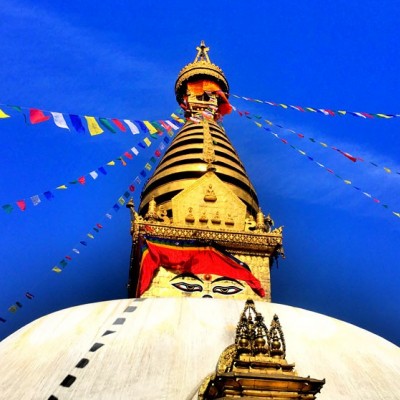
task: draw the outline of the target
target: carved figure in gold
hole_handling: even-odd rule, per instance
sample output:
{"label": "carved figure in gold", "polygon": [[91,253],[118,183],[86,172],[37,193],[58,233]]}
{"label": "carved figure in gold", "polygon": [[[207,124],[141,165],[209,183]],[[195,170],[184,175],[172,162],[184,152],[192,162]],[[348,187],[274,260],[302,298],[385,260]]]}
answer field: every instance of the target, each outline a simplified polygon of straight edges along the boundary
{"label": "carved figure in gold", "polygon": [[204,197],[204,201],[209,202],[214,202],[218,199],[217,198],[211,184],[209,184],[209,186]]}

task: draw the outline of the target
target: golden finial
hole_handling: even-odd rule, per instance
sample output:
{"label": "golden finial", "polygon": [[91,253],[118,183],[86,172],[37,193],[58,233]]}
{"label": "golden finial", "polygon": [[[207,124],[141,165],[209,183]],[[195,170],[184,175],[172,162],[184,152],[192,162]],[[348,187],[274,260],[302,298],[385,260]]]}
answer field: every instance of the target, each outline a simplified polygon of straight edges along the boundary
{"label": "golden finial", "polygon": [[203,61],[209,62],[210,64],[210,60],[208,55],[209,47],[206,46],[204,40],[202,40],[200,46],[196,47],[196,49],[198,52],[194,60],[194,62]]}

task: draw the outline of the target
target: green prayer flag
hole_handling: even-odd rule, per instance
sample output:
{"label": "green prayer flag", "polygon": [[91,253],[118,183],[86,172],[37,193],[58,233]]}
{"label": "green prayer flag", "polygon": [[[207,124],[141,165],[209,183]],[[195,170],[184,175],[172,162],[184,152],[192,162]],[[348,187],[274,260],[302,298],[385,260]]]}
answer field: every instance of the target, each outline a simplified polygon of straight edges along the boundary
{"label": "green prayer flag", "polygon": [[7,205],[3,205],[2,207],[5,212],[9,214],[12,212],[13,208],[10,204],[5,204]]}
{"label": "green prayer flag", "polygon": [[116,131],[110,122],[105,118],[99,118],[99,120],[100,124],[111,132],[114,133],[116,133]]}

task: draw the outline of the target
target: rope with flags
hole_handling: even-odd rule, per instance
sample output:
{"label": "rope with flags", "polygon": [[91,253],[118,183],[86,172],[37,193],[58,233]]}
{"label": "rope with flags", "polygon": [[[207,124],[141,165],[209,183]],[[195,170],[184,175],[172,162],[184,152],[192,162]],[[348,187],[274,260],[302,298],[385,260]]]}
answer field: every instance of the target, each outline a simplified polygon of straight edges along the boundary
{"label": "rope with flags", "polygon": [[384,119],[388,119],[399,118],[400,114],[382,113],[361,112],[357,112],[344,110],[335,110],[324,108],[311,107],[294,105],[263,100],[247,97],[232,94],[233,97],[247,101],[252,102],[270,105],[270,106],[277,107],[284,109],[291,109],[299,111],[304,113],[308,112],[315,113],[319,113],[326,116],[342,116],[351,115],[355,117],[366,119],[371,119],[375,118]]}
{"label": "rope with flags", "polygon": [[[55,191],[63,191],[75,186],[83,186],[90,180],[95,180],[100,176],[107,176],[109,168],[118,165],[126,166],[127,164],[126,160],[131,160],[140,153],[139,149],[147,149],[152,145],[152,141],[147,136],[141,141],[137,142],[137,144],[116,158],[85,174],[80,175],[79,177],[66,183],[59,185],[54,189],[45,191],[10,203],[4,204],[0,207],[8,214],[13,212],[15,204],[20,211],[26,211],[27,205],[31,203],[35,206],[42,204],[42,200],[50,201],[55,198]],[[150,158],[150,163],[155,165],[157,157],[158,159],[161,155],[161,151],[158,149],[154,152],[154,156]],[[176,125],[175,128],[170,127],[167,131],[170,136],[173,136],[173,131],[180,128]],[[157,139],[165,132],[161,132],[152,137]],[[167,142],[170,143],[166,136]]]}
{"label": "rope with flags", "polygon": [[[386,209],[390,209],[389,205],[383,203],[378,199],[371,194],[365,191],[358,186],[354,186],[352,181],[344,178],[338,174],[332,169],[328,167],[316,160],[311,156],[301,149],[297,148],[291,144],[290,144],[288,140],[280,136],[275,132],[273,132],[270,128],[265,126],[261,123],[253,120],[254,124],[258,127],[264,129],[268,132],[274,137],[282,143],[287,145],[294,150],[299,154],[306,157],[310,161],[317,165],[324,170],[339,179],[345,184],[351,187],[372,200],[374,203],[379,204]],[[395,211],[391,210],[391,213],[395,216],[400,218],[400,212]],[[250,117],[249,120],[252,120]]]}
{"label": "rope with flags", "polygon": [[[130,131],[134,135],[141,133],[155,134],[166,129],[178,129],[177,125],[169,120],[157,120],[155,121],[141,120],[121,119],[112,117],[104,117],[84,116],[76,114],[70,114],[63,112],[50,111],[34,108],[0,104],[0,119],[5,119],[13,117],[16,115],[22,115],[26,124],[30,124],[34,125],[46,122],[52,119],[56,127],[63,129],[71,130],[71,128],[78,133],[85,134],[87,130],[91,136],[98,136],[106,131],[114,134],[119,131],[124,132]],[[170,116],[181,125],[185,121],[174,113]]]}
{"label": "rope with flags", "polygon": [[[90,244],[90,240],[95,240],[96,236],[103,230],[107,223],[113,218],[113,214],[117,213],[128,201],[137,186],[142,183],[141,177],[153,168],[152,156],[145,165],[143,169],[135,179],[130,183],[125,191],[120,195],[115,203],[109,209],[98,222],[97,221],[85,235],[86,236],[80,238],[65,256],[55,265],[51,269],[51,271],[57,274],[61,274],[66,268],[76,257],[80,255],[82,250],[86,249]],[[8,307],[8,312],[14,314],[22,308],[23,308],[24,302],[23,298],[31,301],[35,299],[36,295],[35,289],[39,283],[34,286],[36,287],[31,287],[24,295]],[[167,135],[157,148],[156,152],[159,152],[161,157],[163,151],[167,148],[170,143],[170,139]],[[4,323],[8,322],[6,318],[0,315],[0,322]],[[174,132],[170,132],[170,136],[173,136]]]}
{"label": "rope with flags", "polygon": [[233,106],[234,111],[236,111],[240,116],[244,116],[249,119],[262,120],[268,124],[269,126],[273,126],[286,131],[295,135],[301,139],[307,139],[313,143],[318,144],[324,148],[333,150],[338,153],[342,155],[354,163],[358,161],[363,163],[367,163],[373,166],[378,168],[382,168],[386,173],[391,174],[395,174],[400,175],[400,172],[386,166],[382,166],[372,161],[365,160],[361,157],[355,156],[334,146],[330,145],[326,143],[305,135],[292,129],[284,127],[280,124],[275,123],[270,120],[266,119],[259,115],[252,114],[247,111],[239,110]]}

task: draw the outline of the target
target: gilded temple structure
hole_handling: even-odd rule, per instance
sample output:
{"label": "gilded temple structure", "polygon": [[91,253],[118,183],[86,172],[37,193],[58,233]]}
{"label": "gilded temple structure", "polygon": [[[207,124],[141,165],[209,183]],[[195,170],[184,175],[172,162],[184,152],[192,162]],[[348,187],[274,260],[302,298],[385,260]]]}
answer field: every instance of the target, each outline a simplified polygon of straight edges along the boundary
{"label": "gilded temple structure", "polygon": [[[133,244],[129,288],[130,297],[164,297],[175,296],[220,297],[232,296],[239,299],[253,298],[271,301],[270,269],[275,258],[283,254],[281,227],[274,227],[272,218],[261,210],[255,190],[238,155],[221,124],[223,116],[230,113],[232,108],[229,102],[229,84],[222,70],[211,62],[208,54],[209,48],[202,42],[197,49],[197,54],[193,62],[187,65],[180,71],[175,86],[176,99],[182,109],[186,122],[172,142],[154,173],[143,189],[140,205],[137,212],[131,202]],[[149,251],[152,259],[168,247],[170,260],[163,259],[164,264],[148,266]],[[202,249],[202,258],[193,252]]]}
{"label": "gilded temple structure", "polygon": [[[255,189],[221,122],[223,117],[231,112],[228,82],[222,70],[209,59],[208,48],[203,42],[198,46],[195,59],[181,70],[175,84],[176,99],[182,110],[184,124],[172,141],[154,172],[145,185],[138,206],[132,200],[127,203],[131,220],[130,232],[132,239],[128,286],[129,298],[104,301],[67,308],[35,320],[0,342],[0,399],[95,400],[210,400],[257,399],[280,400],[394,400],[400,399],[400,349],[386,340],[351,324],[294,306],[272,303],[271,298],[270,268],[277,257],[283,256],[282,227],[276,226],[268,212],[261,209]],[[110,259],[110,271],[117,268]]]}

